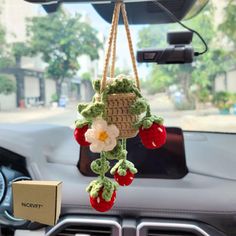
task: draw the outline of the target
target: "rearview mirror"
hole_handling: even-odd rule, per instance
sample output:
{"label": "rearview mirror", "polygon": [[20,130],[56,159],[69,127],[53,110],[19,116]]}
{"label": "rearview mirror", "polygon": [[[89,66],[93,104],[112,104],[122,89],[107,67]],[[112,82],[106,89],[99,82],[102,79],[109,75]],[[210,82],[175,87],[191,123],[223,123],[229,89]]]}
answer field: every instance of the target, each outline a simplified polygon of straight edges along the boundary
{"label": "rearview mirror", "polygon": [[[123,0],[126,4],[126,9],[128,13],[128,19],[130,24],[154,24],[169,23],[173,22],[168,15],[155,4],[150,0]],[[100,16],[107,22],[111,22],[114,5],[114,1],[108,0],[24,0],[29,2],[34,3],[42,4],[46,12],[51,13],[56,11],[61,3],[91,3]],[[199,13],[208,2],[210,0],[159,0],[159,2],[175,15],[179,20],[188,19],[194,16]],[[118,22],[122,24],[122,21]]]}

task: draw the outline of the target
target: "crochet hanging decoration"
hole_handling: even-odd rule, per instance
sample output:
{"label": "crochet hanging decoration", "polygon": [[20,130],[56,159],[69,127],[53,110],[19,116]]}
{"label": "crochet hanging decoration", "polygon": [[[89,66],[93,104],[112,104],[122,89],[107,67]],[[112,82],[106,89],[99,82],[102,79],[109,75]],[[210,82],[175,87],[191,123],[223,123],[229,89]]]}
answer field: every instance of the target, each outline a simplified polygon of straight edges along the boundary
{"label": "crochet hanging decoration", "polygon": [[[100,158],[91,162],[91,168],[93,172],[99,175],[97,179],[91,182],[87,188],[87,192],[89,193],[91,206],[98,211],[105,212],[109,210],[113,207],[116,197],[116,191],[119,186],[127,186],[131,184],[137,171],[133,163],[127,160],[126,139],[134,137],[138,134],[144,146],[149,149],[153,149],[161,147],[166,142],[166,131],[163,125],[163,118],[151,114],[149,105],[140,92],[139,80],[137,70],[125,7],[124,3],[117,2],[115,5],[109,38],[102,79],[94,81],[93,86],[96,92],[91,103],[80,103],[78,106],[78,111],[83,118],[76,121],[76,127],[74,132],[74,136],[77,142],[82,146],[89,146],[90,150],[95,153],[100,153]],[[135,78],[135,80],[126,75],[121,75],[114,77],[117,32],[120,10],[122,14],[127,36],[128,42]],[[112,57],[110,73],[110,78],[107,80],[107,73],[110,56]],[[105,176],[109,170],[112,175],[114,175],[115,183]],[[117,163],[110,169],[110,160],[117,160]]]}

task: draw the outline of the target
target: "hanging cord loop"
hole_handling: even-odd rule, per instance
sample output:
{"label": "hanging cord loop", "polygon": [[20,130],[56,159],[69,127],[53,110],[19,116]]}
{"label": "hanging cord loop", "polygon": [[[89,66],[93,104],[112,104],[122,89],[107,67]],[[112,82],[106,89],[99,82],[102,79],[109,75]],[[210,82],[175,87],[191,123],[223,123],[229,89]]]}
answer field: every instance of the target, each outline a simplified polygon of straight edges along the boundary
{"label": "hanging cord loop", "polygon": [[125,4],[121,2],[117,2],[114,9],[112,22],[111,29],[108,41],[108,46],[105,57],[105,61],[104,65],[103,74],[101,82],[101,86],[100,91],[102,93],[106,86],[107,79],[107,75],[110,57],[112,52],[112,59],[111,66],[110,75],[113,79],[115,73],[115,69],[116,51],[116,45],[118,26],[120,10],[121,9],[123,19],[125,27],[128,43],[134,74],[136,85],[139,90],[140,90],[140,85],[137,68],[134,52],[133,47],[129,25],[126,11],[125,6]]}

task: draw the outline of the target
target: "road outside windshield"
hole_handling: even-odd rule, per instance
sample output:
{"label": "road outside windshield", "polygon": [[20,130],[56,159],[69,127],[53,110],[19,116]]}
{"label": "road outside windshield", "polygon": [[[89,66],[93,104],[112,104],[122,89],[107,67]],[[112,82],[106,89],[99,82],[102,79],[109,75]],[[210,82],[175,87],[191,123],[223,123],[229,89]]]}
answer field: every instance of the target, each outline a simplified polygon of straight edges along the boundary
{"label": "road outside windshield", "polygon": [[[77,117],[76,106],[79,101],[86,102],[90,101],[93,95],[92,81],[101,77],[103,68],[104,52],[109,31],[109,25],[87,4],[65,4],[54,14],[47,15],[41,6],[20,1],[10,0],[0,0],[0,108],[0,124],[8,123],[41,124],[53,124],[73,127]],[[191,64],[175,65],[138,64],[138,69],[144,96],[149,100],[153,113],[164,117],[166,126],[178,126],[185,130],[224,132],[236,132],[236,36],[235,31],[236,13],[236,6],[233,1],[227,0],[217,1],[209,1],[208,6],[197,16],[184,23],[196,30],[204,37],[210,48],[209,52],[198,58]],[[135,50],[142,48],[162,48],[167,46],[166,39],[166,33],[170,30],[184,30],[177,24],[145,25],[131,26],[132,33]],[[117,60],[115,74],[132,74],[132,67],[130,61],[124,28],[119,25],[117,44]],[[203,51],[203,44],[194,36],[193,45],[196,51]]]}

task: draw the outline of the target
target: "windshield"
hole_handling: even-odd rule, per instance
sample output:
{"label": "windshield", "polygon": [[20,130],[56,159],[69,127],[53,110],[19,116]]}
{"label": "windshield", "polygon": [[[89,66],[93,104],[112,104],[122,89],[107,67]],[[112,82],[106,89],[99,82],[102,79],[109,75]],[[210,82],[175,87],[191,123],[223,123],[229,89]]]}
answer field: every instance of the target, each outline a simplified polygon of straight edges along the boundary
{"label": "windshield", "polygon": [[[74,121],[78,118],[77,103],[90,101],[94,94],[91,83],[102,76],[106,44],[110,29],[110,25],[101,18],[90,4],[63,4],[57,13],[47,15],[41,5],[33,4],[22,1],[6,0],[8,1],[0,1],[0,48],[0,124],[6,123],[53,124],[74,127]],[[236,132],[236,37],[235,30],[236,14],[236,5],[230,0],[212,1],[195,17],[184,22],[188,26],[199,32],[203,36],[209,47],[209,51],[205,54],[196,58],[193,63],[187,64],[162,65],[152,64],[138,64],[138,69],[142,92],[149,102],[153,113],[164,117],[166,126],[175,126],[180,127],[184,130],[222,132]],[[149,25],[130,25],[134,50],[149,48],[164,48],[168,46],[166,39],[167,32],[171,30],[185,30],[175,23],[173,24]],[[115,74],[133,74],[131,62],[124,28],[121,24],[118,29],[116,64]],[[192,44],[196,52],[201,52],[203,48],[202,42],[195,36]]]}

